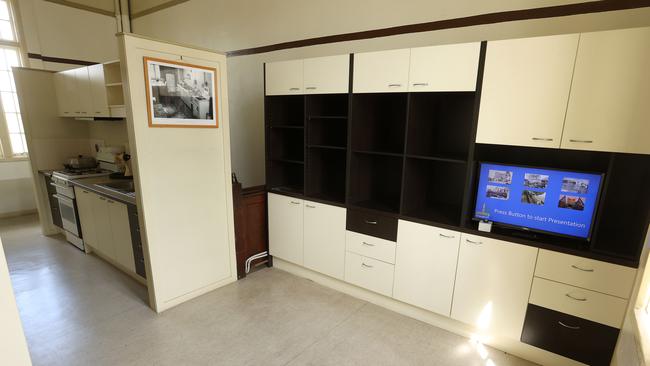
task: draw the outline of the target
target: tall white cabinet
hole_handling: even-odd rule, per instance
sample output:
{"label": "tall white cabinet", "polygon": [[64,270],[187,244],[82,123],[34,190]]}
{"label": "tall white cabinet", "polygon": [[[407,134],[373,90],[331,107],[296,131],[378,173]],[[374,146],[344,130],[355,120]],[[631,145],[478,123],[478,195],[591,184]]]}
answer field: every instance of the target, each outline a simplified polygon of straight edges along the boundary
{"label": "tall white cabinet", "polygon": [[579,36],[578,34],[564,35],[488,42],[484,70],[478,127],[476,141],[480,143],[559,148],[560,144]]}
{"label": "tall white cabinet", "polygon": [[563,148],[582,150],[609,151],[650,154],[650,28],[635,28],[628,29],[581,34],[570,97],[567,110],[562,143]]}

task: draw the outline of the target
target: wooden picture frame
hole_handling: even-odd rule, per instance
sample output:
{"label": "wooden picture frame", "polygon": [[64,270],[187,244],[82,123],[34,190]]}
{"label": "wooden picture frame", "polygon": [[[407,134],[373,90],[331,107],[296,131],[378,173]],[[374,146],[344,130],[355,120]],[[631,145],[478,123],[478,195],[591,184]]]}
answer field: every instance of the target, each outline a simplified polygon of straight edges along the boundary
{"label": "wooden picture frame", "polygon": [[149,127],[198,128],[218,128],[219,124],[217,76],[217,72],[215,68],[175,61],[149,57],[143,57],[148,120]]}

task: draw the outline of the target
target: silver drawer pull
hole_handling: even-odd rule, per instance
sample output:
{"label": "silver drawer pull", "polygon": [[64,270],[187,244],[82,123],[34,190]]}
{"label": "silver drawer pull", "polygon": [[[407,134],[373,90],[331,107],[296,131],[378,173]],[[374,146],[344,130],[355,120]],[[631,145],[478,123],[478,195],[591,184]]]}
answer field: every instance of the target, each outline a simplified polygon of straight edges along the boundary
{"label": "silver drawer pull", "polygon": [[414,83],[411,85],[416,86],[427,86],[430,84],[426,83]]}
{"label": "silver drawer pull", "polygon": [[444,238],[451,239],[455,238],[455,236],[451,235],[447,235],[439,233],[439,236]]}
{"label": "silver drawer pull", "polygon": [[316,208],[316,207],[312,205],[306,204],[305,206],[308,208]]}
{"label": "silver drawer pull", "polygon": [[569,293],[568,293],[566,294],[565,295],[565,296],[576,301],[580,301],[583,302],[587,301],[587,298],[578,298],[574,296]]}
{"label": "silver drawer pull", "polygon": [[301,88],[293,87],[288,89],[291,91],[299,91],[300,89]]}
{"label": "silver drawer pull", "polygon": [[365,223],[368,224],[373,225],[377,225],[377,221],[375,221],[365,220]]}
{"label": "silver drawer pull", "polygon": [[532,140],[535,141],[553,141],[553,138],[544,138],[536,137],[532,137]]}
{"label": "silver drawer pull", "polygon": [[299,202],[293,201],[289,201],[292,203],[290,204],[298,205],[301,203]]}
{"label": "silver drawer pull", "polygon": [[403,85],[401,84],[388,84],[388,87],[400,87]]}
{"label": "silver drawer pull", "polygon": [[366,246],[374,247],[376,245],[374,244],[363,241],[362,244]]}
{"label": "silver drawer pull", "polygon": [[571,326],[566,324],[561,321],[557,321],[559,322],[557,323],[563,327],[574,330],[577,330],[582,329],[578,326]]}
{"label": "silver drawer pull", "polygon": [[470,239],[466,239],[466,242],[471,244],[478,245],[482,245],[483,243],[483,242],[468,240]]}
{"label": "silver drawer pull", "polygon": [[579,143],[593,143],[593,140],[589,140],[573,139],[569,139],[570,142]]}
{"label": "silver drawer pull", "polygon": [[582,268],[578,266],[572,264],[571,267],[578,270],[585,272],[594,272],[594,269],[590,269]]}
{"label": "silver drawer pull", "polygon": [[368,265],[362,262],[362,264],[361,262],[362,267],[368,268],[372,268],[375,266]]}
{"label": "silver drawer pull", "polygon": [[310,86],[305,88],[307,90],[316,90],[317,88],[318,87]]}

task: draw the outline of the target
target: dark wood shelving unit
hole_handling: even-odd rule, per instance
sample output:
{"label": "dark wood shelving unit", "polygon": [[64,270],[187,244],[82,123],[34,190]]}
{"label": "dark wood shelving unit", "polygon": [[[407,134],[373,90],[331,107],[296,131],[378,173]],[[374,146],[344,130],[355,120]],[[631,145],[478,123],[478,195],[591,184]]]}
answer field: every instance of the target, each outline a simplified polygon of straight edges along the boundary
{"label": "dark wood shelving unit", "polygon": [[355,206],[395,213],[399,213],[400,203],[403,157],[399,156],[394,156],[353,152],[351,158],[349,195],[347,202]]}
{"label": "dark wood shelving unit", "polygon": [[309,168],[307,172],[307,183],[306,196],[339,203],[345,203],[346,165],[347,154],[345,150],[338,150],[314,148],[310,148],[308,152]]}
{"label": "dark wood shelving unit", "polygon": [[370,93],[368,94],[352,94],[351,123],[351,141],[352,149],[356,151],[382,152],[389,153],[404,154],[404,148],[407,111],[407,103],[408,93]]}

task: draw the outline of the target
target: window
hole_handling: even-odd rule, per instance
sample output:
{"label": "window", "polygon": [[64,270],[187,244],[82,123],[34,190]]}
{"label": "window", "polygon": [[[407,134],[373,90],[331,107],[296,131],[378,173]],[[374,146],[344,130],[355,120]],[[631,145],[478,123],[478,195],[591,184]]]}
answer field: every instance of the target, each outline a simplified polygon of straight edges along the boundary
{"label": "window", "polygon": [[12,72],[12,67],[17,66],[21,66],[21,54],[13,15],[10,1],[4,0],[0,0],[0,130],[0,157],[9,158],[26,156],[28,152],[24,129],[20,112],[16,90]]}

